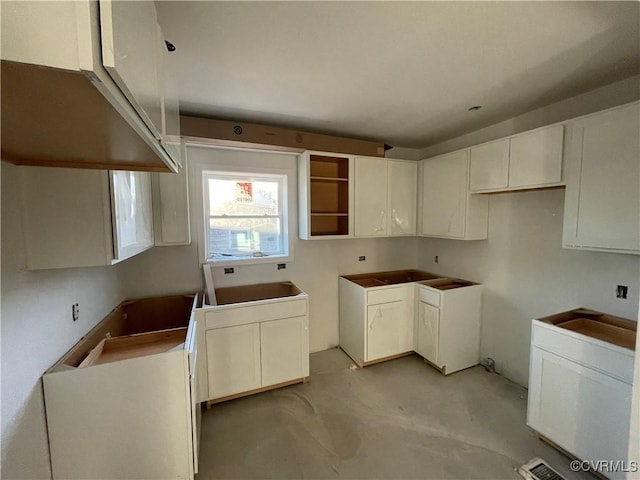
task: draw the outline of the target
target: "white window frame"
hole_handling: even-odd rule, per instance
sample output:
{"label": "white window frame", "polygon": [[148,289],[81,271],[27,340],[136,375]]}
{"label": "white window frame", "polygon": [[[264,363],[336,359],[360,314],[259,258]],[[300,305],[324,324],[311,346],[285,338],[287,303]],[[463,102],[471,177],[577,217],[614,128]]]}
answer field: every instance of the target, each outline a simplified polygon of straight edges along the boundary
{"label": "white window frame", "polygon": [[[296,238],[292,237],[292,232],[297,232],[297,198],[294,194],[297,190],[297,161],[298,153],[267,150],[261,150],[213,145],[202,142],[192,140],[185,142],[185,160],[189,165],[189,185],[194,186],[190,190],[190,203],[193,207],[192,218],[200,218],[200,221],[192,222],[193,234],[197,244],[199,263],[209,265],[213,267],[238,267],[244,265],[288,263],[294,261],[294,247]],[[205,221],[203,171],[228,172],[236,172],[261,176],[272,174],[286,175],[287,194],[284,198],[283,207],[283,234],[287,241],[287,256],[248,257],[225,260],[207,261],[205,244],[207,223]],[[247,158],[216,158],[216,151],[247,152]],[[211,150],[211,158],[206,158],[201,154],[207,150]],[[199,150],[198,154],[189,154],[189,147]],[[285,159],[290,156],[291,162]],[[271,156],[275,157],[272,161]]]}
{"label": "white window frame", "polygon": [[[269,258],[275,259],[288,257],[287,193],[287,175],[280,173],[233,172],[208,169],[201,172],[202,181],[204,225],[204,254],[206,262],[216,265],[226,262],[242,262],[250,260]],[[279,253],[259,255],[260,252],[254,252],[249,255],[230,255],[226,258],[209,258],[208,251],[210,244],[208,236],[210,218],[276,218],[280,219]],[[222,215],[212,215],[208,213],[209,199],[209,190],[207,181],[212,178],[216,179],[235,180],[243,182],[276,181],[278,185],[278,205],[280,213],[276,215],[254,216],[240,215],[236,216]]]}

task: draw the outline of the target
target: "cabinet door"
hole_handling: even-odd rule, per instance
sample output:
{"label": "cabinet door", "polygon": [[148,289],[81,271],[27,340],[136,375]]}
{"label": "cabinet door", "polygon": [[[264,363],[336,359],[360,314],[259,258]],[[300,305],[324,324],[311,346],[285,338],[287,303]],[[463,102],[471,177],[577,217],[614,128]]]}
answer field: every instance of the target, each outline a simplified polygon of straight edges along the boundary
{"label": "cabinet door", "polygon": [[355,236],[384,236],[387,232],[387,160],[383,158],[355,157]]}
{"label": "cabinet door", "polygon": [[399,323],[404,319],[404,302],[400,301],[375,305],[371,305],[367,307],[367,350],[366,361],[370,361],[394,355],[401,353],[401,344]]}
{"label": "cabinet door", "polygon": [[[531,371],[528,408],[528,424],[564,449],[582,459],[604,459],[615,461],[627,459],[632,389],[631,385],[533,346],[531,354]],[[624,478],[624,474],[613,474],[611,478]]]}
{"label": "cabinet door", "polygon": [[114,261],[121,261],[145,250],[153,246],[153,231],[150,174],[146,172],[110,171],[111,184],[113,237],[114,243]]}
{"label": "cabinet door", "polygon": [[542,186],[561,182],[562,176],[563,136],[564,125],[556,125],[512,137],[510,141],[509,188],[533,186]]}
{"label": "cabinet door", "polygon": [[162,122],[162,145],[171,158],[176,162],[178,166],[183,166],[183,150],[181,146],[180,129],[179,96],[178,98],[178,80],[175,73],[168,68],[169,64],[168,60],[169,52],[164,41],[164,36],[159,26],[158,29],[160,41],[158,46],[159,50],[159,70],[163,80],[160,86],[161,90]]}
{"label": "cabinet door", "polygon": [[457,238],[463,238],[465,234],[465,225],[467,190],[467,179],[468,157],[467,151],[465,150],[423,161],[422,190],[422,235],[428,235]]}
{"label": "cabinet door", "polygon": [[440,312],[439,308],[435,307],[423,302],[419,302],[418,327],[417,332],[418,336],[417,343],[417,353],[436,365],[439,365],[438,360],[439,348],[439,328]]}
{"label": "cabinet door", "polygon": [[563,241],[566,246],[620,251],[628,253],[640,253],[640,112],[637,104],[581,119],[572,127],[570,162],[570,175],[567,180]]}
{"label": "cabinet door", "polygon": [[305,317],[296,317],[286,319],[263,322],[260,325],[262,372],[262,387],[302,378],[306,376],[303,369],[304,362],[308,362],[308,348],[305,353],[304,344],[304,336],[308,335],[306,326]]}
{"label": "cabinet door", "polygon": [[417,162],[410,162],[389,160],[387,165],[388,189],[387,195],[388,199],[388,217],[389,217],[387,234],[391,236],[399,235],[416,235],[416,229],[417,183]]}
{"label": "cabinet door", "polygon": [[208,372],[209,398],[216,399],[256,389],[261,387],[260,334],[260,325],[257,323],[245,325],[209,330],[206,333],[207,362]]}
{"label": "cabinet door", "polygon": [[504,188],[508,187],[509,171],[509,139],[503,139],[498,141],[474,147],[470,149],[470,183],[469,187],[470,191],[480,191]]}
{"label": "cabinet door", "polygon": [[185,162],[184,166],[180,168],[177,174],[165,173],[153,173],[152,178],[154,225],[155,241],[155,246],[187,245],[191,243],[190,232],[190,222],[189,213],[187,167]]}
{"label": "cabinet door", "polygon": [[105,0],[100,0],[100,23],[102,43],[102,55],[104,67],[156,138],[161,140],[162,124],[162,103],[160,91],[159,74],[160,63],[159,59],[160,45],[164,41],[159,38],[155,6],[153,2],[128,2]]}

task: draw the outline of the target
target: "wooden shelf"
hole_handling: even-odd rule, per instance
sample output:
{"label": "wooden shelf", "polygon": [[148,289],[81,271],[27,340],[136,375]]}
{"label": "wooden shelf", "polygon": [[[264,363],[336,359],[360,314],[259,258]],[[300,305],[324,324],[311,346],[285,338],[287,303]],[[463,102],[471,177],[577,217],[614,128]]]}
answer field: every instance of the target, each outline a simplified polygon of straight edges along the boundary
{"label": "wooden shelf", "polygon": [[312,212],[311,215],[312,216],[320,216],[339,217],[341,216],[348,217],[349,214],[347,213],[334,213],[320,212],[316,213]]}
{"label": "wooden shelf", "polygon": [[310,179],[312,181],[317,181],[338,182],[348,182],[348,178],[340,177],[331,177],[315,176],[311,176]]}

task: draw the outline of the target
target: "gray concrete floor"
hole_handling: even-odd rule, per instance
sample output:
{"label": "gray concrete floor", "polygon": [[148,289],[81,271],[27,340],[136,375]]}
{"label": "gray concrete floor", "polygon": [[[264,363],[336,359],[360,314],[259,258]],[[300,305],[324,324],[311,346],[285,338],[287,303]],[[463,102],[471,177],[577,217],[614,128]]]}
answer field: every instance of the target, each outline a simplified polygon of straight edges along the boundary
{"label": "gray concrete floor", "polygon": [[377,478],[382,479],[416,478],[423,479],[522,479],[513,469],[537,456],[543,458],[568,479],[595,479],[588,473],[575,474],[568,469],[570,460],[537,438],[526,425],[526,390],[500,376],[476,367],[445,377],[422,361],[419,356],[410,356],[356,370],[350,360],[339,348],[311,355],[310,382],[222,403],[203,413],[198,480],[243,478],[274,479],[306,478],[325,479]]}

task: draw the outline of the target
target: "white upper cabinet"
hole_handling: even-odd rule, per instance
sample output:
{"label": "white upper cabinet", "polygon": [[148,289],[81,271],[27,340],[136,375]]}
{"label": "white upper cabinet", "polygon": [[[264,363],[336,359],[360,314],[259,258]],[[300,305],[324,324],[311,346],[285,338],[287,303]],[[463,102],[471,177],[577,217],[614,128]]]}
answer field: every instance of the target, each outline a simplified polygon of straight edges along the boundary
{"label": "white upper cabinet", "polygon": [[110,171],[76,169],[23,167],[21,174],[22,205],[24,217],[24,228],[27,256],[27,267],[32,270],[110,265],[124,260],[153,246],[153,230],[149,174],[145,172]]}
{"label": "white upper cabinet", "polygon": [[569,145],[567,163],[567,184],[565,198],[563,247],[640,254],[640,108],[638,102],[580,118],[569,124]]}
{"label": "white upper cabinet", "polygon": [[175,110],[175,103],[164,108],[165,82],[164,40],[160,36],[153,2],[88,1],[64,2],[28,2],[7,0],[2,2],[2,159],[17,164],[85,168],[157,171],[176,171],[176,162],[165,147],[167,132],[175,130],[175,118],[170,128],[162,116]]}
{"label": "white upper cabinet", "polygon": [[385,158],[355,157],[355,236],[387,236],[388,211],[387,202],[387,162]]}
{"label": "white upper cabinet", "polygon": [[191,243],[188,181],[187,158],[176,174],[168,173],[151,173],[154,220],[155,246],[187,245]]}
{"label": "white upper cabinet", "polygon": [[161,64],[161,46],[164,42],[159,33],[154,2],[127,2],[107,0],[100,0],[100,13],[102,49],[102,61],[105,68],[157,139],[161,139],[162,125],[162,97],[157,73]]}
{"label": "white upper cabinet", "polygon": [[355,157],[354,163],[355,229],[355,236],[369,237],[382,236],[380,237],[411,235],[415,235],[417,191],[417,162],[398,160],[393,160],[376,157]]}
{"label": "white upper cabinet", "polygon": [[420,235],[467,240],[487,239],[488,201],[487,196],[470,195],[468,191],[469,177],[469,150],[465,149],[425,160],[421,162],[420,221]]}
{"label": "white upper cabinet", "polygon": [[562,185],[562,166],[564,125],[553,125],[470,148],[471,167],[469,190],[476,193],[518,190],[549,187]]}
{"label": "white upper cabinet", "polygon": [[417,186],[417,173],[418,167],[417,162],[397,160],[388,160],[387,168],[388,176],[388,190],[387,194],[388,202],[388,236],[416,235]]}

